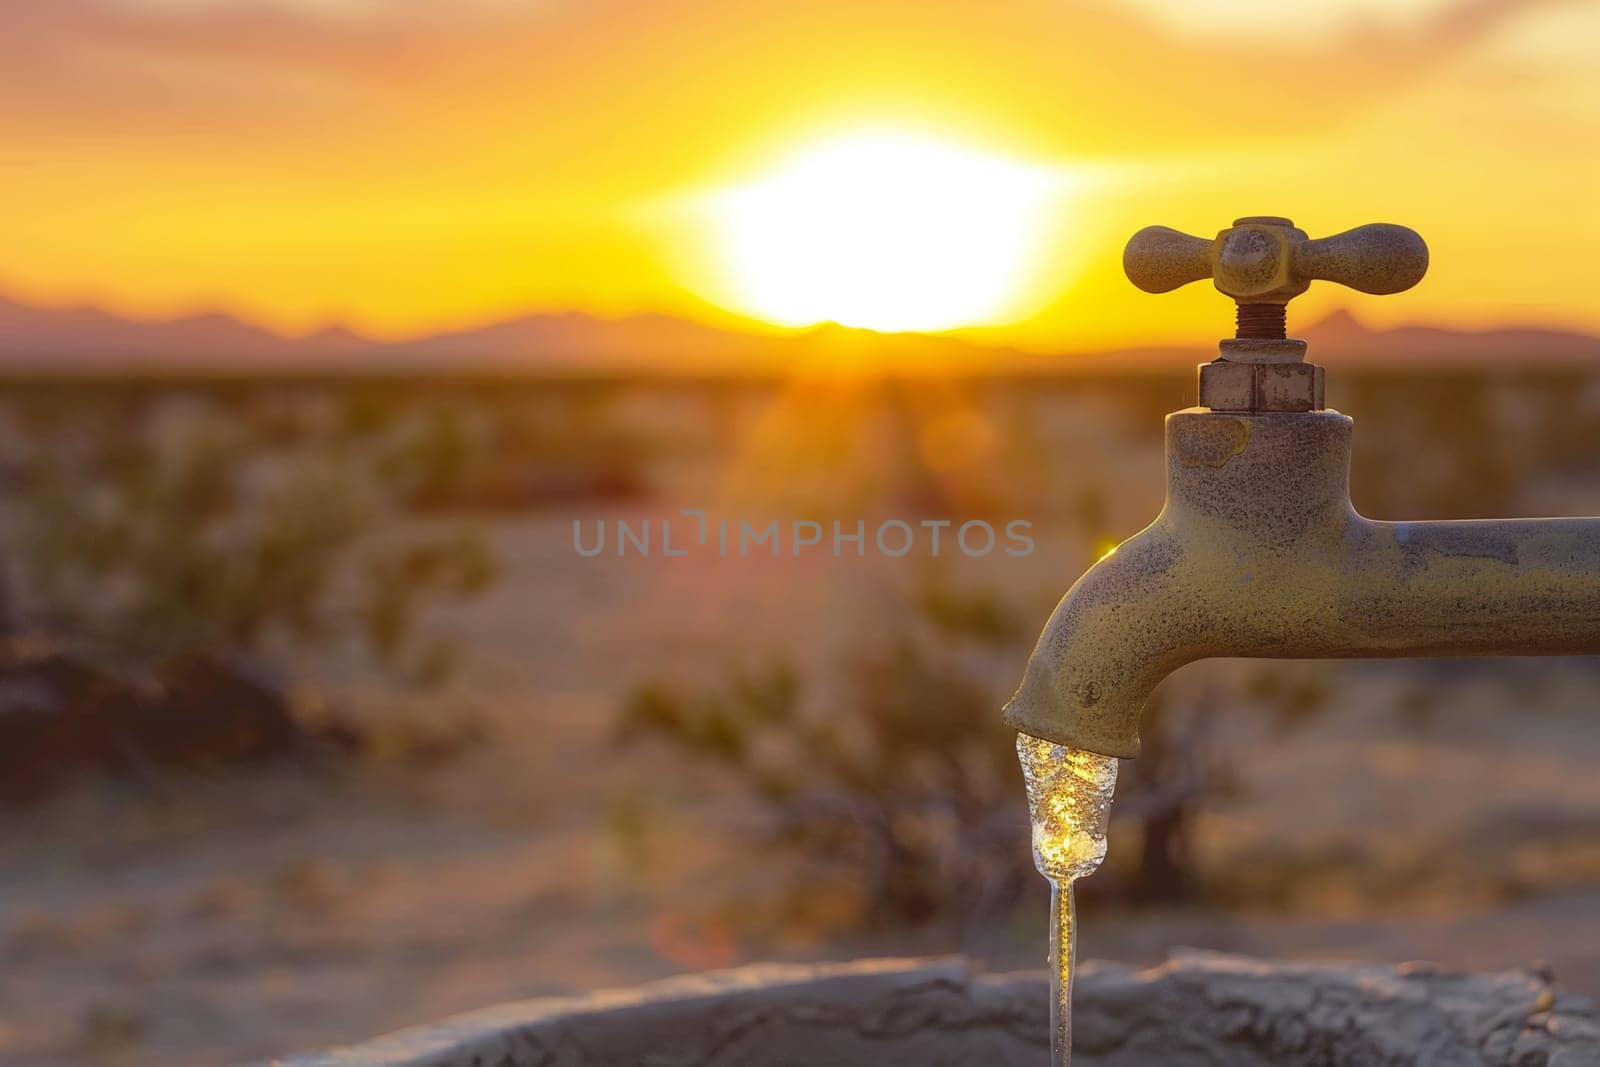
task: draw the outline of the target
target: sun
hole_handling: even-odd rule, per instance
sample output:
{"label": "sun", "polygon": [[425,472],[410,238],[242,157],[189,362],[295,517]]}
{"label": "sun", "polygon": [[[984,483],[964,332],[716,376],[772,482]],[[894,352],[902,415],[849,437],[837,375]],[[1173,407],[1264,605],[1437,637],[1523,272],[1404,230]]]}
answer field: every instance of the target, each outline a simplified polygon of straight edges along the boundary
{"label": "sun", "polygon": [[934,331],[1003,321],[1024,300],[1064,179],[1053,169],[1007,159],[951,141],[900,131],[866,131],[837,136],[798,151],[755,180],[717,192],[708,206],[727,304],[782,326],[804,326],[828,321],[883,331]]}

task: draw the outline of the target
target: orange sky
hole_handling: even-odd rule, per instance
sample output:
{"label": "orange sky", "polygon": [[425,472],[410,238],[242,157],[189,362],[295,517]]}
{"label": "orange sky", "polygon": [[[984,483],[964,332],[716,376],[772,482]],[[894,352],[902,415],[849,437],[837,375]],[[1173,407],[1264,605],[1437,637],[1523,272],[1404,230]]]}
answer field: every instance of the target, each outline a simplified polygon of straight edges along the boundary
{"label": "orange sky", "polygon": [[1291,17],[1277,0],[785,0],[4,0],[0,19],[8,59],[0,69],[0,289],[35,301],[99,301],[122,311],[153,315],[215,305],[289,331],[337,320],[390,336],[547,307],[614,313],[655,310],[713,318],[737,306],[696,198],[753,179],[792,152],[860,127],[907,130],[1071,177],[1071,190],[1038,221],[1049,240],[1021,291],[980,332],[1037,349],[1220,336],[1231,319],[1225,301],[1202,286],[1154,299],[1120,279],[1120,242],[1152,221],[1210,234],[1239,214],[1288,214],[1315,236],[1369,220],[1407,222],[1429,238],[1434,268],[1415,292],[1383,299],[1316,291],[1297,302],[1296,322],[1343,302],[1377,323],[1420,319],[1456,325],[1538,322],[1600,331],[1594,250],[1600,243],[1600,10],[1595,0],[1331,0]]}

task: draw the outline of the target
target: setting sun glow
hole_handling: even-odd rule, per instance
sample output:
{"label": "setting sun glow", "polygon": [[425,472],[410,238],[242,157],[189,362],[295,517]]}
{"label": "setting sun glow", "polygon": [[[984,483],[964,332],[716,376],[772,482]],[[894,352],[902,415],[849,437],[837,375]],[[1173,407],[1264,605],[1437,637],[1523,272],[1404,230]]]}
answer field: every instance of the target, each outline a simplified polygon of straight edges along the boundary
{"label": "setting sun glow", "polygon": [[996,322],[1018,312],[1065,180],[1053,170],[993,156],[955,143],[899,132],[867,132],[841,136],[798,152],[753,181],[718,192],[708,205],[728,304],[785,327],[830,322],[879,330],[937,330]]}
{"label": "setting sun glow", "polygon": [[1592,256],[1600,236],[1600,86],[1600,4],[1533,0],[1328,0],[1279,19],[1270,0],[1019,0],[1015,2],[620,0],[539,3],[502,0],[0,0],[0,204],[5,208],[0,307],[93,308],[148,320],[220,311],[276,332],[315,336],[331,324],[394,342],[564,311],[610,319],[652,315],[757,335],[829,320],[886,330],[957,328],[974,340],[1040,354],[1207,346],[1229,314],[1207,285],[1153,298],[1129,285],[1119,265],[1127,236],[1151,223],[1209,235],[1244,214],[1287,214],[1315,237],[1383,218],[1423,233],[1436,266],[1402,301],[1321,285],[1296,301],[1295,329],[1345,309],[1376,329],[1416,322],[1472,331],[1516,324],[1600,332]]}

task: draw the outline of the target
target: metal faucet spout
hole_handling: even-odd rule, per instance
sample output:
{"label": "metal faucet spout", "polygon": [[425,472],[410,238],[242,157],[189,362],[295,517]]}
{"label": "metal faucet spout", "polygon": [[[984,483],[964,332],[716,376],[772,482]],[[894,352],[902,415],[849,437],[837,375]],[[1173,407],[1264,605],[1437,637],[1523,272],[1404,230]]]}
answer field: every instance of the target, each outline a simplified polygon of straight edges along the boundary
{"label": "metal faucet spout", "polygon": [[1214,657],[1297,658],[1574,654],[1600,651],[1600,518],[1404,523],[1367,520],[1355,512],[1348,495],[1350,419],[1333,411],[1238,414],[1192,409],[1169,416],[1167,426],[1168,501],[1156,521],[1089,570],[1064,596],[1038,641],[1019,689],[1005,709],[1006,722],[1024,733],[1110,756],[1137,755],[1139,717],[1152,691],[1167,675],[1193,660]]}

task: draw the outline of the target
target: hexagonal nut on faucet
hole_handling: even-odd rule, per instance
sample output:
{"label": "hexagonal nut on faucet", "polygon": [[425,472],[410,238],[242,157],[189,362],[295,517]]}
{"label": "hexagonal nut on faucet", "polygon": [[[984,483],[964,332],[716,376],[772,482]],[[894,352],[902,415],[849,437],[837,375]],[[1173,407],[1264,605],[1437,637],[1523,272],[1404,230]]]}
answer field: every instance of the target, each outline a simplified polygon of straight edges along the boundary
{"label": "hexagonal nut on faucet", "polygon": [[1238,301],[1254,303],[1283,303],[1309,289],[1309,279],[1295,279],[1293,268],[1296,246],[1307,241],[1307,234],[1284,217],[1253,216],[1236,219],[1234,226],[1219,233],[1212,249],[1212,274],[1216,289]]}
{"label": "hexagonal nut on faucet", "polygon": [[1305,412],[1322,410],[1324,406],[1324,375],[1322,366],[1306,363],[1241,363],[1223,359],[1200,365],[1199,373],[1199,405],[1214,411],[1231,412]]}
{"label": "hexagonal nut on faucet", "polygon": [[1324,370],[1322,366],[1308,363],[1264,363],[1256,366],[1256,399],[1259,411],[1297,412],[1317,411],[1324,409]]}

